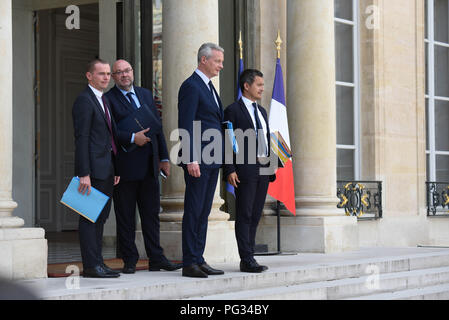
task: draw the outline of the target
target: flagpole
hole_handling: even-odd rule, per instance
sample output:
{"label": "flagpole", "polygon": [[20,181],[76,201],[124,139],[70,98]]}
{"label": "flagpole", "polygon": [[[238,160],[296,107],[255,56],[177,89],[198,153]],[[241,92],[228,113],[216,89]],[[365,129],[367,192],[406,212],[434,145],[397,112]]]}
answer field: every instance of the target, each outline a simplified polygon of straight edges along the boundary
{"label": "flagpole", "polygon": [[[276,203],[277,226],[277,251],[271,252],[256,253],[255,255],[258,256],[280,255],[296,255],[296,253],[286,253],[281,251],[281,227],[280,229],[281,224],[280,217],[281,203],[278,199]],[[280,31],[278,30],[277,38],[275,42],[277,53],[277,59],[281,60],[281,47],[283,42],[280,36]]]}
{"label": "flagpole", "polygon": [[[277,244],[278,254],[281,254],[281,239],[280,220],[280,206],[281,204],[279,200],[277,200],[277,205],[276,209],[277,213]],[[281,59],[281,46],[283,42],[280,36],[280,30],[278,30],[278,33],[276,41],[275,41],[277,53],[277,59]]]}
{"label": "flagpole", "polygon": [[242,34],[240,30],[238,45],[239,45],[240,55],[240,59],[244,60],[243,59],[243,47]]}
{"label": "flagpole", "polygon": [[278,33],[276,41],[275,41],[277,53],[277,59],[281,59],[281,46],[283,42],[280,36],[280,30],[278,30]]}

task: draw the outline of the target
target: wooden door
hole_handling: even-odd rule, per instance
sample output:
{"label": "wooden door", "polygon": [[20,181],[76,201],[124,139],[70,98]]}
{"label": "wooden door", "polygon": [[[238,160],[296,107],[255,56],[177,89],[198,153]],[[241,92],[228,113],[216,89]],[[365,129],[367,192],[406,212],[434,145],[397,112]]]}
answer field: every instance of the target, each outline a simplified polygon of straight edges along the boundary
{"label": "wooden door", "polygon": [[78,215],[65,207],[59,202],[64,191],[74,174],[74,142],[72,116],[71,112],[74,101],[80,92],[85,89],[87,82],[85,75],[87,63],[98,56],[99,48],[99,25],[98,4],[90,5],[80,6],[81,18],[80,29],[67,30],[66,25],[66,20],[68,16],[65,12],[65,8],[39,11],[38,16],[39,21],[38,34],[38,61],[39,89],[37,129],[38,144],[37,183],[38,194],[37,201],[37,224],[49,231],[78,230]]}

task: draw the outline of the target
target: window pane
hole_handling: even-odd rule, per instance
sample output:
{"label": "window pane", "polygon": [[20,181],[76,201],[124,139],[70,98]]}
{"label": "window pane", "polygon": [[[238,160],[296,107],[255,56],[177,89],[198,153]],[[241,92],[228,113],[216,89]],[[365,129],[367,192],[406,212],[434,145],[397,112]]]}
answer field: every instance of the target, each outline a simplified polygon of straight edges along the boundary
{"label": "window pane", "polygon": [[449,102],[445,101],[435,101],[435,132],[436,138],[435,136],[436,141],[435,143],[436,147],[436,151],[449,151],[449,125],[448,127],[449,121]]}
{"label": "window pane", "polygon": [[335,23],[336,49],[336,80],[340,81],[353,83],[354,81],[353,60],[354,62],[353,51],[353,26],[340,23]]}
{"label": "window pane", "polygon": [[449,48],[439,46],[435,45],[435,95],[440,96],[449,97]]}
{"label": "window pane", "polygon": [[337,144],[348,145],[354,145],[354,88],[351,87],[337,86],[336,92],[337,98]]}
{"label": "window pane", "polygon": [[354,150],[338,149],[337,150],[337,180],[354,180]]}
{"label": "window pane", "polygon": [[334,0],[334,5],[335,17],[348,20],[353,20],[352,0]]}
{"label": "window pane", "polygon": [[443,155],[437,155],[436,158],[436,180],[439,182],[449,182],[449,156]]}
{"label": "window pane", "polygon": [[448,36],[448,0],[434,0],[434,19],[435,35],[434,40],[442,42],[449,43]]}

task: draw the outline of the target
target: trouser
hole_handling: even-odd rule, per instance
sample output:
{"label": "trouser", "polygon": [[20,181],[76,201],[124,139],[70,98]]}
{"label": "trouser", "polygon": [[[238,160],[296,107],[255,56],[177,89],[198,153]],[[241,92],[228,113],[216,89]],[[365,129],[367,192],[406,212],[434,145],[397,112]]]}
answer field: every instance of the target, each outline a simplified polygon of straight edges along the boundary
{"label": "trouser", "polygon": [[[80,215],[79,222],[79,237],[82,260],[84,269],[91,268],[103,264],[102,249],[102,245],[104,225],[109,216],[111,205],[111,199],[109,199],[99,216],[95,224]],[[102,180],[91,178],[91,185],[98,190],[110,197],[112,197],[114,180],[114,176],[113,174],[105,180]]]}
{"label": "trouser", "polygon": [[121,181],[116,187],[114,191],[114,206],[117,224],[117,235],[119,248],[123,260],[126,265],[135,265],[140,257],[135,243],[136,229],[136,203],[138,205],[145,248],[148,257],[151,262],[161,262],[163,258],[163,250],[160,245],[160,222],[159,218],[160,208],[160,200],[159,181],[154,175],[153,170],[148,170],[146,177],[140,181]]}
{"label": "trouser", "polygon": [[253,181],[241,182],[235,190],[236,198],[236,211],[235,232],[239,253],[241,260],[248,262],[253,259],[255,248],[255,240],[257,228],[260,220],[265,202],[267,192],[269,183],[269,176],[260,176]]}
{"label": "trouser", "polygon": [[211,168],[201,168],[201,178],[195,178],[190,176],[185,167],[184,175],[186,186],[184,204],[184,211],[182,227],[182,235],[183,265],[186,267],[195,264],[201,265],[205,262],[203,255],[205,248],[208,223],[208,219],[211,209],[219,175],[219,168],[209,169]]}

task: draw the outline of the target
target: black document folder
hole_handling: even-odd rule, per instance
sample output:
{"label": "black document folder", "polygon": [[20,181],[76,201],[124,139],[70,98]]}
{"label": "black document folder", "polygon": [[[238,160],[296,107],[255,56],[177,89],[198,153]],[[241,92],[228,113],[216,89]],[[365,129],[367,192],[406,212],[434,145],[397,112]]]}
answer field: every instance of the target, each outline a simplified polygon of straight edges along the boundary
{"label": "black document folder", "polygon": [[[147,137],[155,137],[155,135],[159,134],[162,129],[162,125],[160,120],[150,109],[147,104],[142,104],[140,108],[135,110],[135,111],[124,119],[120,121],[117,125],[118,130],[132,133],[136,133],[149,128],[150,130],[146,134]],[[132,152],[138,145],[132,144],[128,146],[122,148],[127,152]]]}

